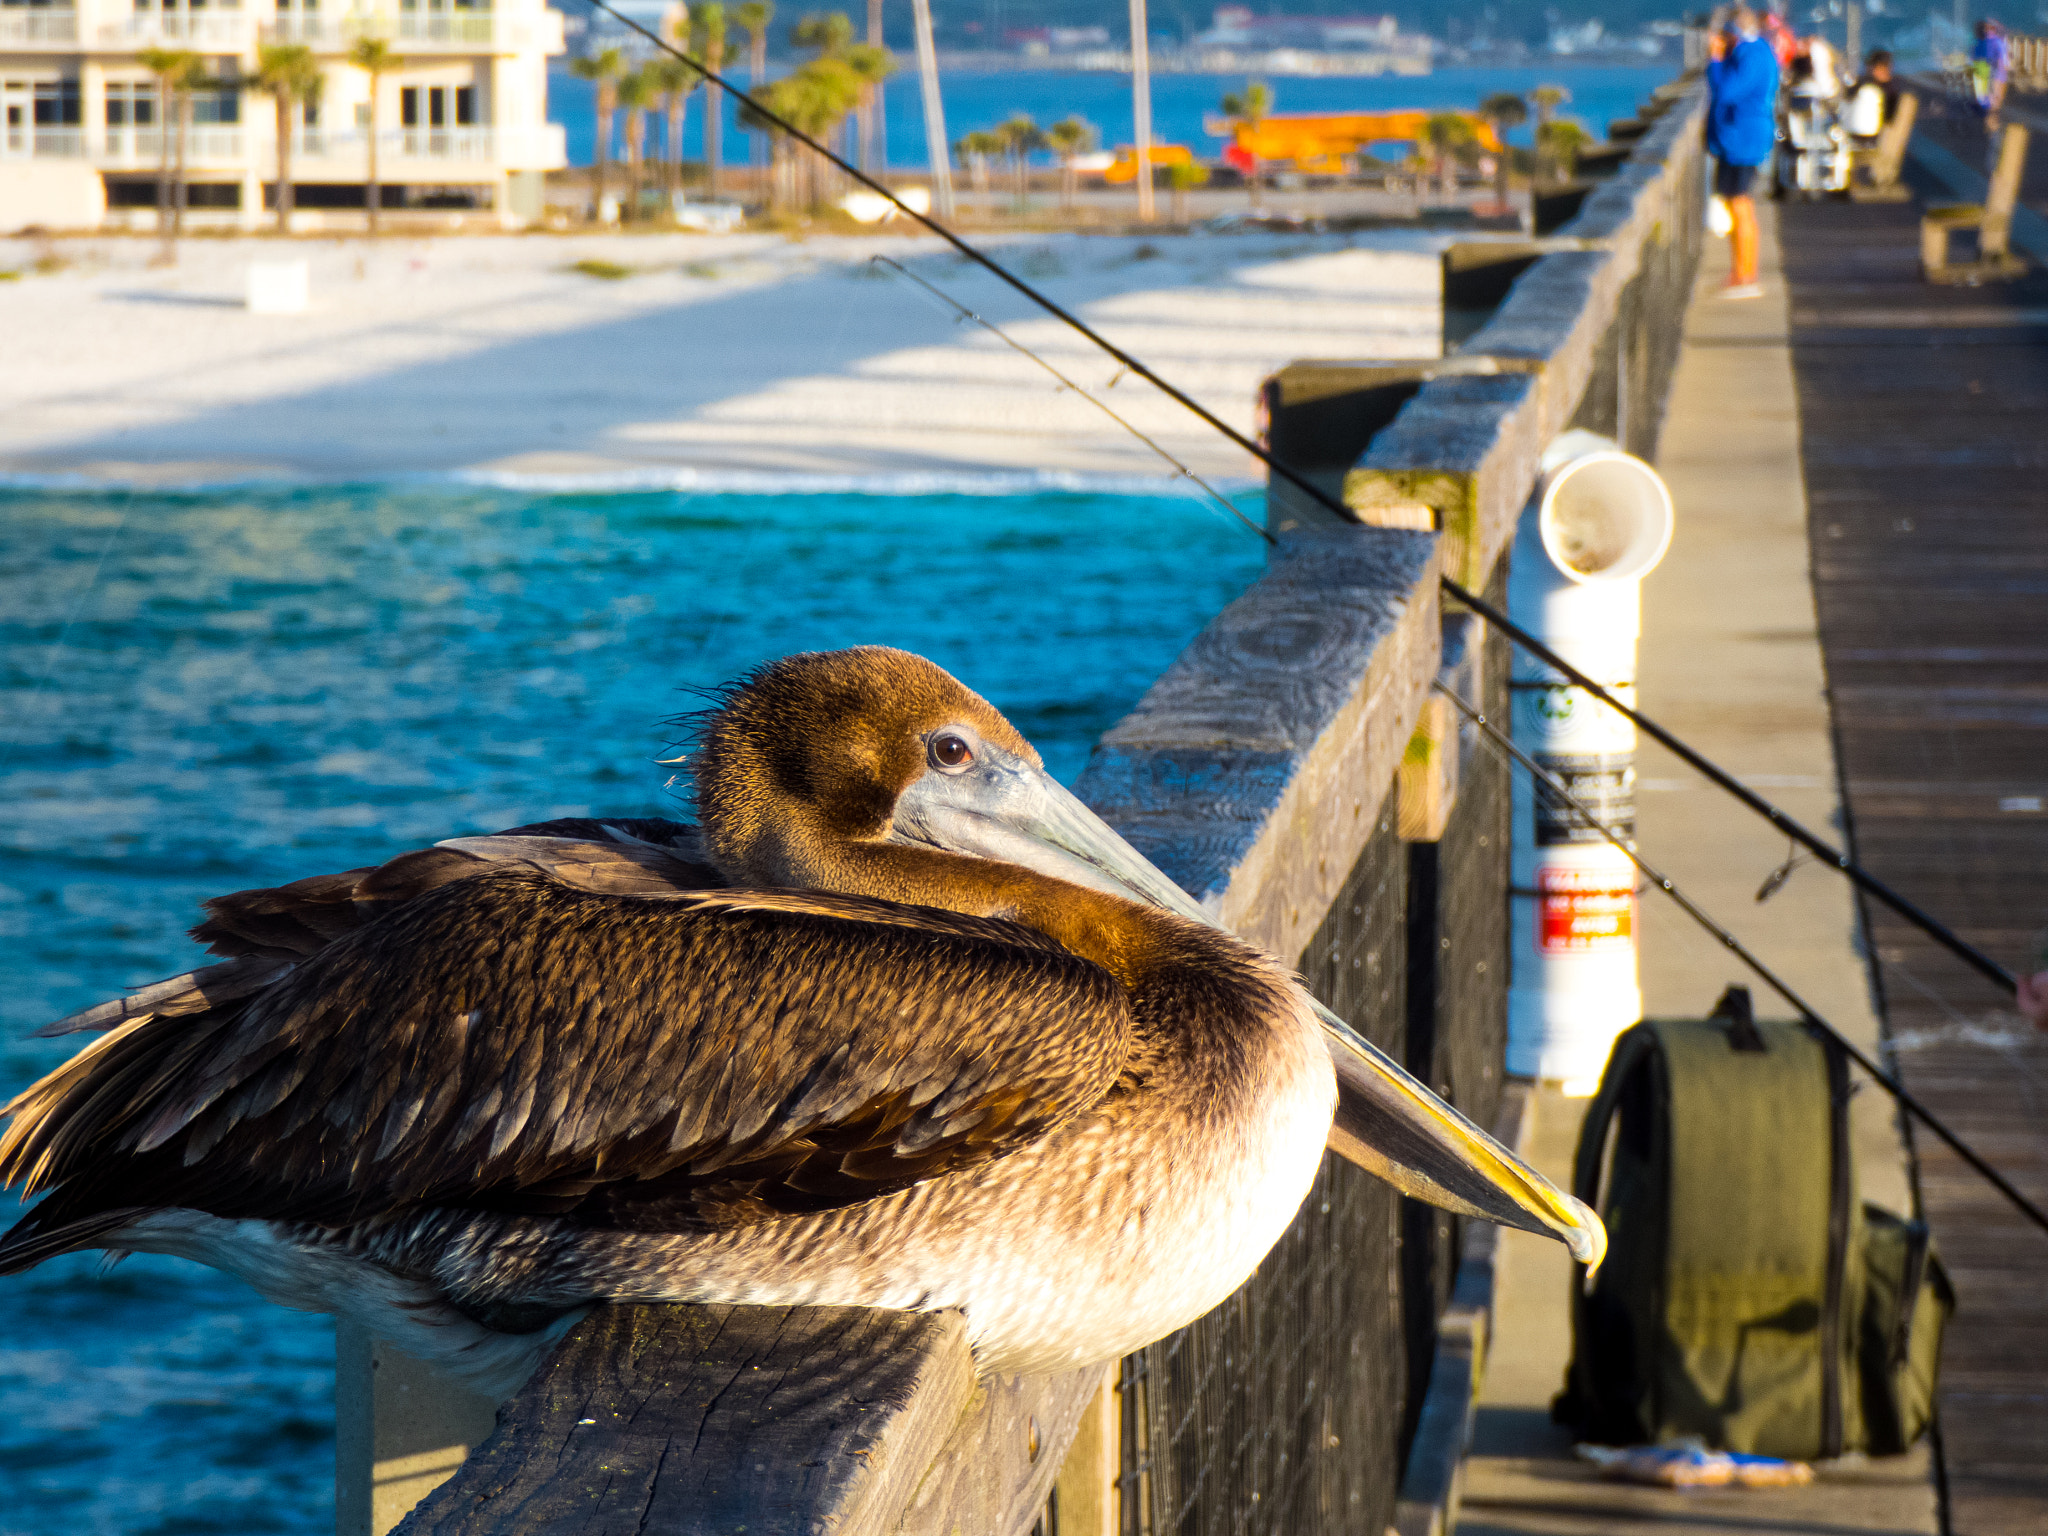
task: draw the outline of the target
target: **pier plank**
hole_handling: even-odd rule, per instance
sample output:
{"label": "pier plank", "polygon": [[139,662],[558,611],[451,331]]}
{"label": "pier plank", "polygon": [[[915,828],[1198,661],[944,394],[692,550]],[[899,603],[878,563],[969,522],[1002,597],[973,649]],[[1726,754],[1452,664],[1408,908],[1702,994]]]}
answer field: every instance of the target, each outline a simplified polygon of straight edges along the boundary
{"label": "pier plank", "polygon": [[[1918,280],[1913,206],[1787,206],[1780,225],[1794,309],[1794,359],[1803,429],[1817,607],[1856,854],[1871,869],[2012,968],[2034,967],[2036,937],[2048,924],[2048,662],[2048,460],[2039,425],[2048,406],[2048,279],[1974,289],[1936,289]],[[1961,1298],[1944,1353],[1941,1409],[1956,1536],[2016,1536],[2048,1527],[2048,1239],[1924,1132],[1918,1138],[1922,1201]],[[2033,1033],[1985,983],[1874,903],[1866,915],[1893,1056],[1909,1086],[2036,1201],[2048,1201],[2048,1038]]]}

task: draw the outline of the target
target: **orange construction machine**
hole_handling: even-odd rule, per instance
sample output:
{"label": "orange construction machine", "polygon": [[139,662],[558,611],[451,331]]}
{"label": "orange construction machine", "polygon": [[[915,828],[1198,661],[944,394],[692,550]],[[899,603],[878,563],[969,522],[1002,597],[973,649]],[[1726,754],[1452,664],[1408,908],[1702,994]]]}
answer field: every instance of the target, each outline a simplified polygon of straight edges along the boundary
{"label": "orange construction machine", "polygon": [[[1114,161],[1101,173],[1108,184],[1121,184],[1134,183],[1137,176],[1136,148],[1131,145],[1117,146]],[[1193,152],[1188,145],[1155,143],[1150,147],[1148,159],[1155,169],[1194,163]]]}
{"label": "orange construction machine", "polygon": [[[1342,175],[1354,169],[1353,159],[1365,146],[1385,142],[1409,142],[1423,147],[1425,124],[1438,112],[1414,109],[1376,112],[1273,115],[1260,120],[1256,128],[1238,119],[1210,116],[1204,129],[1215,137],[1231,139],[1221,158],[1247,174],[1260,166],[1319,175]],[[1501,153],[1502,145],[1492,124],[1475,113],[1449,113],[1463,119],[1473,132],[1474,139],[1487,153]]]}

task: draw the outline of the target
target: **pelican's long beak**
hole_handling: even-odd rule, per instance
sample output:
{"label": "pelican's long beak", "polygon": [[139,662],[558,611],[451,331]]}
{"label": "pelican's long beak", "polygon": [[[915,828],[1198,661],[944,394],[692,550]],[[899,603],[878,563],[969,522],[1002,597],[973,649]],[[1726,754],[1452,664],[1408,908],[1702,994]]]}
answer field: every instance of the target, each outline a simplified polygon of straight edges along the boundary
{"label": "pelican's long beak", "polygon": [[[1340,1099],[1329,1142],[1331,1149],[1413,1197],[1456,1212],[1555,1237],[1582,1263],[1597,1268],[1606,1248],[1605,1228],[1591,1209],[1541,1176],[1321,1004],[1316,1005],[1336,1073]],[[896,837],[1033,868],[1062,880],[1148,903],[1213,927],[1220,924],[1050,775],[1016,759],[996,760],[987,750],[976,774],[948,780],[928,775],[904,793],[897,806]]]}

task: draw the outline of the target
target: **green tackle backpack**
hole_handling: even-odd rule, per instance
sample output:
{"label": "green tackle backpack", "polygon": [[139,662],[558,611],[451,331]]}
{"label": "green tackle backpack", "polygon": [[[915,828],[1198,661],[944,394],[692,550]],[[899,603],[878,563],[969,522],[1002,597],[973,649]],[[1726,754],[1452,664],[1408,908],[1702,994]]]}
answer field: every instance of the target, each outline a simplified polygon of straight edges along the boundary
{"label": "green tackle backpack", "polygon": [[1904,1452],[1926,1429],[1934,1405],[1941,1333],[1956,1302],[1925,1227],[1859,1201],[1850,1147],[1848,1062],[1841,1048],[1798,1022],[1756,1022],[1746,989],[1730,987],[1710,1020],[1645,1021],[1620,1036],[1586,1117],[1575,1159],[1574,1194],[1601,1211],[1610,1235],[1609,1255],[1589,1286],[1575,1268],[1572,1361],[1554,1415],[1585,1440],[1614,1445],[1657,1443],[1695,1435],[1712,1448],[1811,1461],[1855,1450],[1880,1455]]}

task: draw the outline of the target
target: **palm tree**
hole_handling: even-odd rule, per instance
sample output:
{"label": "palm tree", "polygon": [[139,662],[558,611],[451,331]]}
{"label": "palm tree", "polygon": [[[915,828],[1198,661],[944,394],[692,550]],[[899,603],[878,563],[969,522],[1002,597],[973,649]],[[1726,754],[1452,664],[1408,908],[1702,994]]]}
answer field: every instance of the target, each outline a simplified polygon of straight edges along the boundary
{"label": "palm tree", "polygon": [[853,43],[855,31],[851,18],[844,12],[809,12],[791,27],[790,37],[795,46],[815,49],[818,57],[827,58],[843,54]]}
{"label": "palm tree", "polygon": [[[750,93],[762,85],[766,67],[766,47],[768,27],[773,18],[774,8],[770,0],[744,0],[729,13],[729,23],[745,31],[748,38],[748,88]],[[766,141],[757,133],[750,138],[750,163],[757,168],[766,157],[762,153]]]}
{"label": "palm tree", "polygon": [[1167,170],[1168,181],[1172,192],[1172,222],[1182,225],[1188,224],[1188,192],[1207,183],[1211,174],[1207,167],[1191,161],[1174,163]]}
{"label": "palm tree", "polygon": [[[808,61],[795,71],[753,94],[765,107],[799,131],[822,143],[839,127],[858,101],[862,82],[844,60],[823,56]],[[773,133],[774,199],[779,205],[798,201],[809,207],[819,201],[816,156],[797,161],[794,141],[746,105],[741,106],[740,123],[749,130]],[[797,164],[804,164],[805,194],[797,196]]]}
{"label": "palm tree", "polygon": [[702,79],[701,74],[686,61],[669,56],[664,56],[648,62],[643,68],[655,85],[666,122],[665,145],[668,168],[668,189],[672,197],[682,191],[683,163],[683,129],[688,98]]}
{"label": "palm tree", "polygon": [[617,105],[617,88],[620,77],[626,72],[625,60],[621,49],[612,46],[595,55],[574,59],[570,67],[574,74],[595,84],[595,113],[597,138],[595,154],[595,202],[601,216],[607,191],[613,116]]}
{"label": "palm tree", "polygon": [[860,142],[858,162],[864,170],[872,171],[872,124],[877,93],[880,86],[894,71],[894,60],[885,48],[867,44],[854,44],[840,56],[860,82],[860,95],[855,116]]}
{"label": "palm tree", "polygon": [[1569,104],[1572,98],[1569,89],[1552,85],[1543,85],[1531,90],[1529,99],[1534,103],[1536,115],[1537,176],[1540,180],[1546,167],[1545,130],[1551,123],[1559,106]]}
{"label": "palm tree", "polygon": [[[1228,93],[1222,99],[1221,108],[1224,115],[1242,125],[1255,136],[1264,119],[1271,114],[1274,100],[1271,89],[1262,81],[1249,80],[1243,93]],[[1247,177],[1250,204],[1254,208],[1261,206],[1262,192],[1259,159],[1252,151],[1252,165]]]}
{"label": "palm tree", "polygon": [[972,184],[981,196],[984,212],[987,211],[990,194],[990,162],[1004,151],[1004,143],[997,133],[977,129],[966,134],[954,145],[955,153],[969,172]]}
{"label": "palm tree", "polygon": [[368,102],[365,114],[365,133],[367,149],[367,171],[365,188],[367,224],[370,233],[375,234],[378,228],[381,197],[378,167],[378,108],[381,75],[397,67],[401,61],[391,53],[388,42],[381,37],[359,36],[350,50],[349,62],[368,76]]}
{"label": "palm tree", "polygon": [[1529,118],[1528,104],[1521,96],[1511,92],[1497,92],[1485,98],[1479,106],[1479,114],[1493,125],[1501,141],[1496,172],[1496,195],[1498,203],[1504,207],[1508,202],[1510,153],[1506,139],[1506,130],[1523,125]]}
{"label": "palm tree", "polygon": [[1046,128],[1044,136],[1046,144],[1059,159],[1062,170],[1061,209],[1066,212],[1072,212],[1075,199],[1077,176],[1075,162],[1079,156],[1093,149],[1097,141],[1097,131],[1094,126],[1076,116],[1069,117]]}
{"label": "palm tree", "polygon": [[[712,73],[722,72],[726,42],[727,22],[724,7],[718,0],[706,0],[691,7],[690,14],[694,52]],[[717,86],[707,81],[704,127],[709,196],[715,200],[720,194],[722,147],[722,94]]]}
{"label": "palm tree", "polygon": [[1017,114],[996,129],[995,136],[1010,162],[1014,180],[1014,210],[1020,214],[1028,211],[1028,163],[1030,155],[1046,145],[1045,135],[1029,115]]}
{"label": "palm tree", "polygon": [[1592,135],[1577,121],[1570,119],[1559,119],[1542,124],[1538,130],[1538,153],[1542,162],[1554,168],[1565,178],[1574,172],[1577,153],[1592,139]]}
{"label": "palm tree", "polygon": [[[156,77],[158,89],[157,109],[160,149],[158,188],[159,229],[164,241],[158,260],[167,264],[175,261],[175,243],[181,231],[185,194],[184,181],[190,90],[204,71],[204,60],[192,51],[151,47],[138,51],[138,62]],[[175,175],[172,158],[172,122],[175,117]]]}
{"label": "palm tree", "polygon": [[[844,12],[810,12],[793,25],[789,34],[794,45],[815,50],[813,58],[757,96],[772,110],[813,139],[827,143],[841,131],[847,117],[859,103],[866,84],[862,73],[872,65],[853,44],[855,33],[851,18]],[[779,134],[775,143],[778,183],[788,180],[792,197],[799,162],[806,189],[799,200],[808,208],[821,201],[820,164],[814,155],[796,160],[793,143]]]}
{"label": "palm tree", "polygon": [[274,201],[279,234],[288,232],[294,202],[291,172],[291,147],[295,119],[303,121],[303,107],[319,102],[325,78],[309,46],[302,44],[261,44],[258,53],[258,65],[252,83],[256,90],[273,96],[276,113],[277,188]]}
{"label": "palm tree", "polygon": [[639,211],[647,110],[654,105],[660,93],[659,81],[644,67],[626,74],[616,82],[616,101],[626,112],[625,134],[628,169],[627,217],[637,217]]}
{"label": "palm tree", "polygon": [[1470,122],[1462,113],[1438,111],[1425,120],[1422,138],[1430,148],[1440,196],[1452,196],[1455,190],[1455,160],[1476,141]]}

